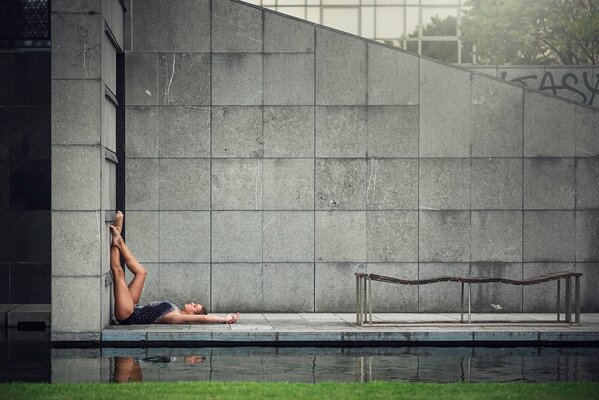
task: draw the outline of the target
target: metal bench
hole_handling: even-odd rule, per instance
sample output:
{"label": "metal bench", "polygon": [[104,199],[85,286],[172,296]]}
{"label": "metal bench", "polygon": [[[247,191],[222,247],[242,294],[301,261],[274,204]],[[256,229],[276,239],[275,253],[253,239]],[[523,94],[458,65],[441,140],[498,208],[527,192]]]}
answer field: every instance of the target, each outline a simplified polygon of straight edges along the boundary
{"label": "metal bench", "polygon": [[472,277],[442,276],[423,279],[409,280],[380,275],[361,272],[355,273],[356,279],[356,322],[361,325],[372,324],[372,297],[371,282],[374,281],[405,285],[419,285],[443,282],[455,282],[461,284],[461,318],[460,322],[464,322],[464,299],[465,285],[467,285],[468,297],[468,323],[471,323],[471,284],[498,283],[527,286],[552,281],[557,281],[557,321],[560,321],[560,315],[561,279],[565,280],[565,323],[572,323],[572,306],[571,302],[572,292],[572,282],[574,278],[574,305],[575,323],[580,323],[580,279],[583,274],[578,272],[565,272],[555,272],[544,275],[528,278],[522,280],[492,277]]}

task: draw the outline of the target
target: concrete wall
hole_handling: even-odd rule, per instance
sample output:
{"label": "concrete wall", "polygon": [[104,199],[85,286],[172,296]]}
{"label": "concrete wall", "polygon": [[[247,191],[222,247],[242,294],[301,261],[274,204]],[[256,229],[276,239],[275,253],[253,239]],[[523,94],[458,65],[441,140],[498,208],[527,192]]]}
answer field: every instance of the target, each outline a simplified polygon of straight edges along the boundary
{"label": "concrete wall", "polygon": [[0,50],[0,218],[4,226],[0,233],[0,303],[50,303],[51,270],[50,263],[51,232],[50,219],[50,49]]}
{"label": "concrete wall", "polygon": [[102,329],[110,322],[111,300],[108,221],[114,218],[116,203],[115,153],[116,149],[116,106],[113,99],[116,94],[116,55],[123,47],[123,8],[118,0],[96,0],[77,2],[54,0],[52,4],[52,142],[52,340],[98,340]]}
{"label": "concrete wall", "polygon": [[[519,278],[557,270],[583,271],[583,311],[599,311],[597,292],[599,277],[599,161],[599,111],[523,88],[238,2],[226,0],[132,0],[130,17],[131,47],[126,59],[126,222],[128,244],[151,272],[141,301],[165,298],[175,302],[194,301],[204,303],[213,311],[353,311],[355,272],[362,266],[370,272],[412,278],[443,274],[494,275]],[[444,285],[375,288],[375,311],[459,311],[458,286]],[[473,289],[475,311],[554,311],[554,284],[527,288],[487,285]]]}

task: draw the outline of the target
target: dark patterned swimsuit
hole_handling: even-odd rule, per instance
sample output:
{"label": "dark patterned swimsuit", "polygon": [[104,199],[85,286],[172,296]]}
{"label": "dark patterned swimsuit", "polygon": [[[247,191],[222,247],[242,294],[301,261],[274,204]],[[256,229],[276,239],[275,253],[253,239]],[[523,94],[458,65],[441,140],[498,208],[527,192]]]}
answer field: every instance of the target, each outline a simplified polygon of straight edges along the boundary
{"label": "dark patterned swimsuit", "polygon": [[172,303],[167,301],[153,301],[144,306],[135,305],[133,313],[129,317],[124,320],[118,320],[119,323],[124,325],[145,324],[151,324],[163,316],[173,311],[178,310],[178,307]]}

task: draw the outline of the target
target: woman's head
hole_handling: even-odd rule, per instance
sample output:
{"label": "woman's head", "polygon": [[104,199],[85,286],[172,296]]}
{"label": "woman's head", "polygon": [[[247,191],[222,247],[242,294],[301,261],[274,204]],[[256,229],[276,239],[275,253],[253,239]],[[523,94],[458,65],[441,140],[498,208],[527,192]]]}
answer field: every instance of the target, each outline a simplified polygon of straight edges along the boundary
{"label": "woman's head", "polygon": [[183,306],[181,310],[183,313],[192,315],[194,314],[198,315],[202,314],[204,315],[208,314],[206,309],[203,305],[195,303],[188,303]]}

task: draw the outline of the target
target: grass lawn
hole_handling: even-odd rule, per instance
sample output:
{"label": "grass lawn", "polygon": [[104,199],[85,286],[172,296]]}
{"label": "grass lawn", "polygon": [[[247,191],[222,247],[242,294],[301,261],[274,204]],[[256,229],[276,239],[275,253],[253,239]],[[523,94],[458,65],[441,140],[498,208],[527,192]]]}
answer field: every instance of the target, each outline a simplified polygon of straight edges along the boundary
{"label": "grass lawn", "polygon": [[254,383],[191,382],[167,383],[150,383],[106,384],[40,384],[16,383],[0,384],[0,399],[22,400],[43,399],[108,399],[112,400],[129,399],[149,400],[154,399],[267,399],[271,398],[284,399],[423,399],[529,399],[599,399],[599,383],[478,383],[474,384],[452,383],[448,384],[385,382],[374,382],[363,384],[354,384],[327,382],[315,384],[277,383]]}

